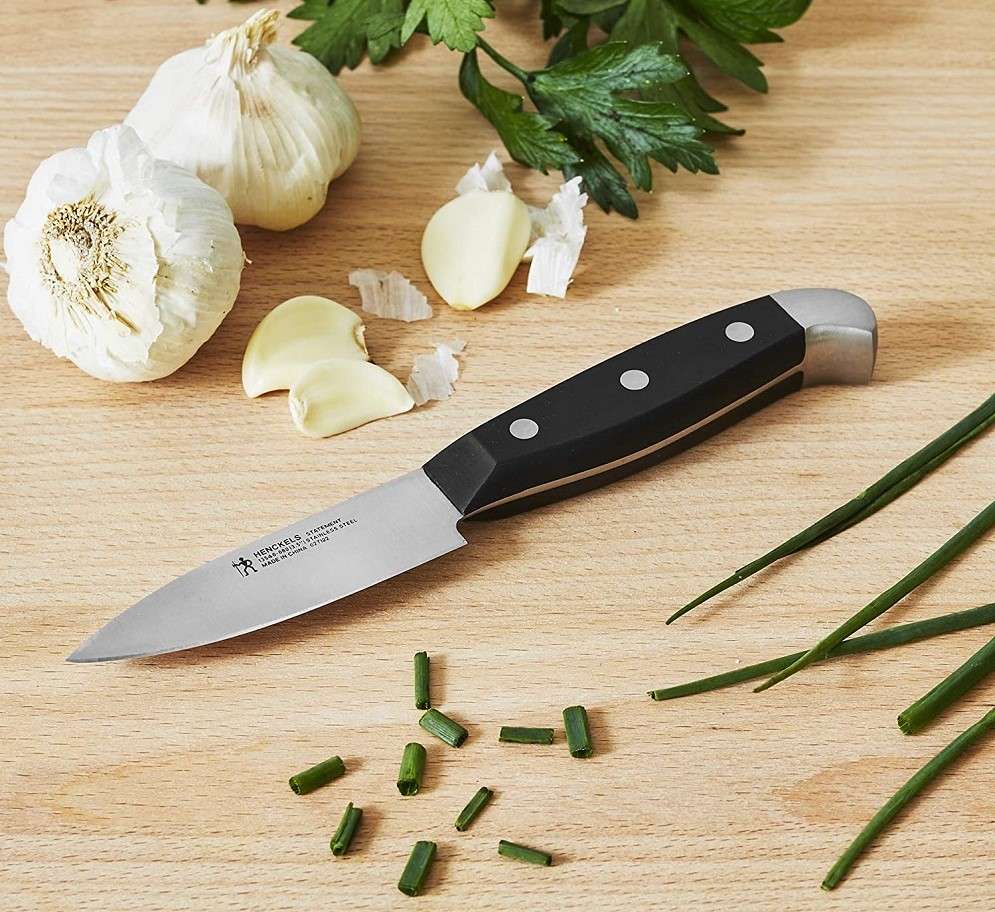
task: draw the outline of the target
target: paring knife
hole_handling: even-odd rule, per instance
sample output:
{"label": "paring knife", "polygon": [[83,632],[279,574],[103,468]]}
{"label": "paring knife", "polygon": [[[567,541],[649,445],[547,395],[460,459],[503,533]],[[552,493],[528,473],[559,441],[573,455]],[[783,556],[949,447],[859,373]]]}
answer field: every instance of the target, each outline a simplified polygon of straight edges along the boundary
{"label": "paring knife", "polygon": [[870,307],[856,295],[833,289],[797,289],[764,296],[704,317],[653,338],[576,375],[465,434],[414,471],[228,553],[166,584],[108,623],[69,657],[70,662],[91,662],[161,654],[210,643],[256,630],[310,611],[420,565],[466,544],[457,527],[464,518],[506,515],[590,489],[653,464],[692,445],[803,386],[824,383],[867,383],[871,378],[877,350],[876,320]]}

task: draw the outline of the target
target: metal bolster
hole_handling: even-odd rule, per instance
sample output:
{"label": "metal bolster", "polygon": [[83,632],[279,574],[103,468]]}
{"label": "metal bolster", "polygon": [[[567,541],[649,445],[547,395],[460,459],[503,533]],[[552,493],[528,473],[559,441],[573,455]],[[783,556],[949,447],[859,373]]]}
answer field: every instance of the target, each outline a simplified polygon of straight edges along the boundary
{"label": "metal bolster", "polygon": [[873,311],[863,298],[842,290],[813,288],[781,291],[770,295],[790,316],[804,328],[806,337],[806,351],[802,367],[805,386],[828,383],[863,384],[870,381],[875,363],[877,350],[877,322]]}

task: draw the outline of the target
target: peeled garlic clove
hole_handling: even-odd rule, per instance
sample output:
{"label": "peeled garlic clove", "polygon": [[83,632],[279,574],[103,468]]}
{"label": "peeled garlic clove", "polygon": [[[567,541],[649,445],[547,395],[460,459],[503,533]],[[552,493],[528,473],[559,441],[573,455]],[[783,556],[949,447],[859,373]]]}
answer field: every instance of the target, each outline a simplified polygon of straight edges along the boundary
{"label": "peeled garlic clove", "polygon": [[527,206],[510,192],[474,190],[460,195],[440,208],[429,221],[422,238],[422,258],[425,271],[439,295],[454,309],[463,310],[475,309],[494,298],[505,289],[520,262],[529,242],[531,228]]}
{"label": "peeled garlic clove", "polygon": [[311,437],[327,437],[353,429],[371,421],[403,413],[411,409],[415,403],[402,384],[392,374],[370,362],[337,358],[315,364],[301,376],[290,390],[289,405],[292,418],[297,429]]}
{"label": "peeled garlic clove", "polygon": [[275,390],[290,389],[307,370],[317,363],[332,358],[366,361],[369,357],[364,340],[365,327],[360,318],[350,310],[334,301],[319,296],[305,295],[287,300],[268,313],[255,329],[246,347],[242,365],[243,389],[250,398]]}

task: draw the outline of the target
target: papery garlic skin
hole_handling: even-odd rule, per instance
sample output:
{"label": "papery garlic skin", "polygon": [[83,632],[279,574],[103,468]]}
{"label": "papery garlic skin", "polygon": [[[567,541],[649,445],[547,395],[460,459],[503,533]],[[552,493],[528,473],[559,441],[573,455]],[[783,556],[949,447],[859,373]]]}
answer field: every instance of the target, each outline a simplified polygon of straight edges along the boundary
{"label": "papery garlic skin", "polygon": [[346,359],[330,359],[314,365],[300,377],[291,389],[289,396],[289,407],[294,425],[305,435],[313,437],[328,437],[347,431],[372,421],[409,411],[415,403],[404,387],[391,373],[370,362]]}
{"label": "papery garlic skin", "polygon": [[589,196],[581,191],[581,177],[575,177],[561,185],[546,209],[529,208],[532,225],[532,242],[524,257],[531,262],[526,288],[527,292],[563,298],[572,280],[587,233],[583,211]]}
{"label": "papery garlic skin", "polygon": [[315,363],[331,358],[342,358],[365,361],[369,359],[364,339],[365,327],[358,315],[337,302],[319,296],[305,295],[287,300],[270,311],[257,326],[248,342],[242,362],[242,382],[246,395],[251,398],[276,390],[288,390]]}
{"label": "papery garlic skin", "polygon": [[308,221],[324,206],[329,183],[344,172],[356,157],[361,127],[355,106],[326,68],[316,58],[294,47],[274,46],[279,12],[262,9],[241,25],[218,34],[203,46],[183,52],[162,63],[125,122],[135,128],[156,154],[190,169],[225,196],[238,223],[274,230],[290,230]]}
{"label": "papery garlic skin", "polygon": [[427,297],[416,288],[411,281],[396,271],[386,272],[374,269],[360,269],[349,272],[348,283],[359,290],[363,311],[387,319],[393,319],[405,322],[413,322],[431,318],[433,314],[432,308],[427,302]]}
{"label": "papery garlic skin", "polygon": [[476,309],[499,295],[509,283],[528,245],[531,229],[528,211],[524,203],[508,191],[472,190],[454,198],[439,209],[430,220],[423,234],[421,249],[424,268],[434,288],[451,307],[458,310]]}
{"label": "papery garlic skin", "polygon": [[119,126],[96,132],[85,147],[63,151],[44,161],[32,176],[24,202],[3,232],[9,276],[8,303],[32,338],[96,378],[112,381],[146,381],[164,377],[183,365],[213,333],[230,310],[237,295],[245,259],[230,210],[222,197],[189,171],[154,157],[130,128]]}
{"label": "papery garlic skin", "polygon": [[406,386],[416,405],[421,406],[430,401],[444,401],[454,393],[454,385],[459,376],[459,362],[456,357],[463,353],[466,343],[462,340],[456,340],[446,343],[439,343],[431,353],[417,355]]}

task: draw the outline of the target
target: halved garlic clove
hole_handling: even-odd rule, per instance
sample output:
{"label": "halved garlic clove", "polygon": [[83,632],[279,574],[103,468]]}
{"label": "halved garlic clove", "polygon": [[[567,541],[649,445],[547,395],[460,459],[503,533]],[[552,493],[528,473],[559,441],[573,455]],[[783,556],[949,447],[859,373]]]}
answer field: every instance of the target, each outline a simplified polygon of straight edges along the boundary
{"label": "halved garlic clove", "polygon": [[415,403],[404,387],[392,374],[372,363],[351,359],[334,358],[315,364],[300,377],[290,390],[289,407],[295,426],[304,434],[313,437],[327,437],[347,431],[374,420],[400,414],[411,409]]}
{"label": "halved garlic clove", "polygon": [[454,309],[463,310],[475,309],[499,295],[506,287],[520,262],[529,242],[531,229],[528,211],[524,203],[508,191],[473,190],[457,197],[440,208],[429,221],[422,238],[422,258],[425,271],[439,295]]}
{"label": "halved garlic clove", "polygon": [[268,313],[255,329],[247,344],[242,365],[242,381],[246,395],[252,398],[271,391],[290,389],[312,365],[330,358],[348,359],[363,362],[370,360],[364,341],[365,326],[359,316],[347,308],[329,299],[312,295],[304,295],[287,300]]}

